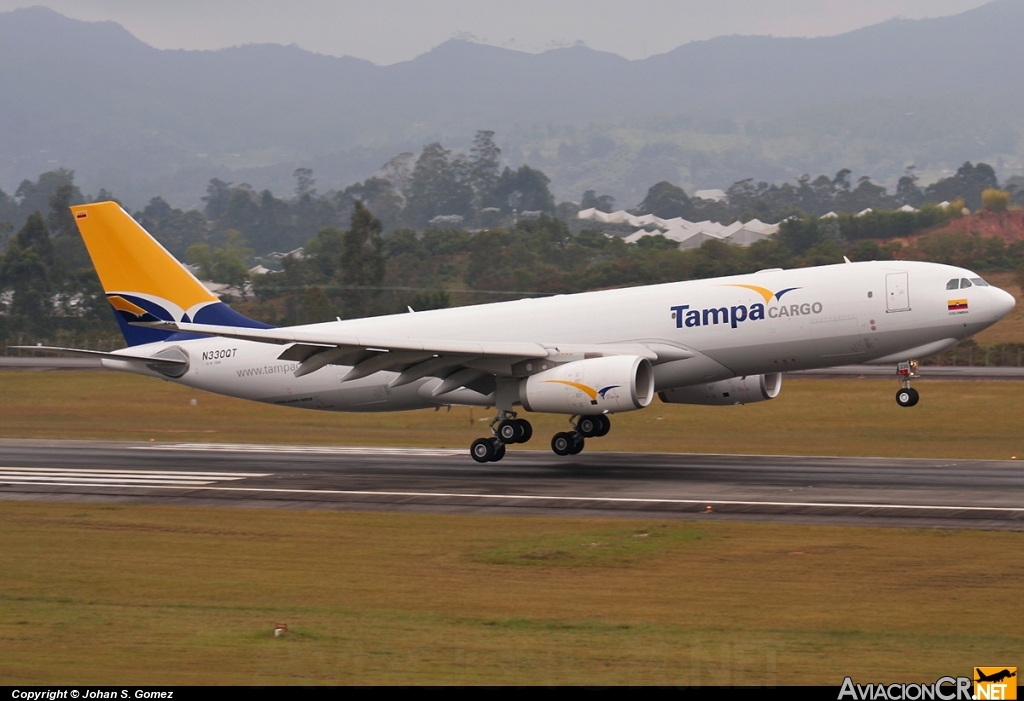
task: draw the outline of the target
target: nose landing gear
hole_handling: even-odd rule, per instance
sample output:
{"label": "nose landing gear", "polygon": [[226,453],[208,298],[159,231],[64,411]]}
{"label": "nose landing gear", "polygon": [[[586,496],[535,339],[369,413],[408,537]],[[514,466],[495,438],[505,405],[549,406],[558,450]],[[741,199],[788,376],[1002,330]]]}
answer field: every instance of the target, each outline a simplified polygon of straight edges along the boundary
{"label": "nose landing gear", "polygon": [[586,438],[605,436],[611,428],[610,420],[607,416],[601,415],[572,417],[569,421],[574,430],[570,432],[561,432],[554,435],[551,442],[552,451],[557,455],[561,456],[578,454],[583,450]]}
{"label": "nose landing gear", "polygon": [[914,389],[910,385],[912,379],[916,379],[919,375],[919,360],[911,360],[907,362],[898,363],[897,372],[901,379],[901,388],[896,395],[896,401],[902,407],[911,407],[917,404],[919,400],[919,393]]}
{"label": "nose landing gear", "polygon": [[505,411],[500,411],[489,426],[494,436],[487,438],[478,438],[471,444],[470,453],[472,458],[479,463],[496,462],[501,460],[505,455],[507,444],[528,442],[532,436],[532,427],[528,420],[516,418],[515,412]]}

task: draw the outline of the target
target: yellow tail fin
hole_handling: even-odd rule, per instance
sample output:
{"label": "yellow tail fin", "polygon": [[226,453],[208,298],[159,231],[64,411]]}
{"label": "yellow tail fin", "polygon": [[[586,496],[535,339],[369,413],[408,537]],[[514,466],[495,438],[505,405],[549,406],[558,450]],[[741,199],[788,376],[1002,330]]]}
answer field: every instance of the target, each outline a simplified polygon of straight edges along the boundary
{"label": "yellow tail fin", "polygon": [[231,310],[205,288],[201,282],[114,201],[70,207],[106,294],[129,345],[169,340],[173,333],[129,325],[133,322],[167,320],[251,327],[266,327]]}
{"label": "yellow tail fin", "polygon": [[105,202],[71,207],[73,214],[105,291],[109,294],[122,292],[156,297],[170,302],[184,311],[200,304],[219,301],[158,242],[115,202]]}

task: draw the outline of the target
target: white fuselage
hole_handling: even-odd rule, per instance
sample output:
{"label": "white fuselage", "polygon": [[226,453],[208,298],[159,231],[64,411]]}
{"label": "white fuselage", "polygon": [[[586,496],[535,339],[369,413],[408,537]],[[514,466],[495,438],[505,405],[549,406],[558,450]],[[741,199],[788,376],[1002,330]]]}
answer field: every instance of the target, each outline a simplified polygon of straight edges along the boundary
{"label": "white fuselage", "polygon": [[[671,351],[654,362],[656,391],[749,375],[880,361],[889,362],[934,354],[995,323],[1013,308],[1013,298],[999,288],[979,286],[948,291],[948,280],[978,277],[963,268],[921,262],[865,262],[707,279],[326,323],[302,327],[346,334],[394,338],[541,343],[550,347],[560,344],[643,344],[656,349],[681,349],[674,360]],[[154,353],[168,344],[184,350],[190,359],[187,372],[171,381],[217,393],[259,401],[316,409],[343,411],[394,411],[454,404],[493,405],[493,398],[465,389],[432,397],[440,379],[428,377],[397,388],[388,387],[398,373],[386,370],[351,382],[341,382],[350,367],[330,365],[304,376],[295,378],[296,363],[277,359],[287,346],[212,337],[133,347],[131,353]],[[105,366],[166,378],[132,363],[106,359]],[[953,310],[952,301],[967,301]]]}

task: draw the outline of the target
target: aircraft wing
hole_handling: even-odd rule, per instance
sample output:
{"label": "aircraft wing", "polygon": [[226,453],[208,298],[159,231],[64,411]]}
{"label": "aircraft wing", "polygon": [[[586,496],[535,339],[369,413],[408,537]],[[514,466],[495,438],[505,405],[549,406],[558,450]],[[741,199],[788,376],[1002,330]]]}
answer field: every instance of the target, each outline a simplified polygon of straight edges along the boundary
{"label": "aircraft wing", "polygon": [[444,380],[433,392],[435,396],[472,384],[487,375],[512,377],[530,374],[525,363],[543,359],[561,362],[579,358],[624,355],[636,355],[654,362],[687,358],[694,354],[676,347],[638,342],[611,344],[576,344],[395,338],[358,336],[318,329],[261,329],[167,321],[155,322],[135,322],[140,325],[189,333],[289,346],[277,358],[300,363],[294,374],[299,378],[330,364],[353,366],[342,381],[351,381],[384,370],[400,372],[390,386],[397,387],[425,377],[440,377]]}

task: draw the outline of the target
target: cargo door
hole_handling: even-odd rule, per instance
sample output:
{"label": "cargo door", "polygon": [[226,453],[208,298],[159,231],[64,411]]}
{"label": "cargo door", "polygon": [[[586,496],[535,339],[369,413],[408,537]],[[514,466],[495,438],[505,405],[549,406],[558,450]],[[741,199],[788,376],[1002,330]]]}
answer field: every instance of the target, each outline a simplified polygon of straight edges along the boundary
{"label": "cargo door", "polygon": [[817,319],[811,322],[811,327],[817,353],[822,360],[831,361],[846,360],[850,362],[858,362],[857,357],[866,354],[866,346],[861,334],[858,319],[854,315],[845,316],[829,317]]}
{"label": "cargo door", "polygon": [[891,273],[886,275],[886,290],[887,312],[898,312],[910,310],[908,282],[908,273],[903,272],[899,273]]}

